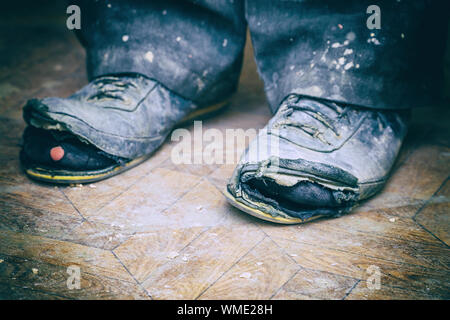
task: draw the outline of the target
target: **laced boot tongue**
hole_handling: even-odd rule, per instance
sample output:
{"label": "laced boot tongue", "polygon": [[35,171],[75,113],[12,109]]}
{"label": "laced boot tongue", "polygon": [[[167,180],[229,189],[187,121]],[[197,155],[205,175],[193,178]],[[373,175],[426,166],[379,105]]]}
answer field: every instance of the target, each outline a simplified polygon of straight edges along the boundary
{"label": "laced boot tongue", "polygon": [[126,97],[131,94],[131,95],[136,94],[136,90],[139,94],[139,89],[136,83],[132,78],[136,79],[140,76],[136,75],[126,76],[115,76],[103,76],[96,79],[92,81],[92,85],[95,91],[89,96],[88,95],[87,101],[93,102],[97,101],[114,100],[118,100],[123,103],[128,104],[132,101]]}
{"label": "laced boot tongue", "polygon": [[329,101],[315,100],[294,94],[292,94],[283,101],[271,125],[271,129],[275,134],[300,146],[308,149],[325,152],[329,152],[339,147],[357,128],[360,123],[364,120],[364,116],[361,116],[358,110]]}

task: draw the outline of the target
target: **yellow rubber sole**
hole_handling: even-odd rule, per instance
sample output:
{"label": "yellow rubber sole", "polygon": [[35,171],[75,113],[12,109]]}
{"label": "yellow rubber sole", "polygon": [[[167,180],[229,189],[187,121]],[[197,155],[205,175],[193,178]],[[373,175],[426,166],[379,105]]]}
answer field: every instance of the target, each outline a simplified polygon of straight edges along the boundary
{"label": "yellow rubber sole", "polygon": [[[116,175],[132,168],[140,164],[150,158],[152,154],[150,154],[131,160],[123,165],[119,165],[101,170],[91,171],[92,172],[87,171],[81,174],[76,174],[76,172],[68,172],[65,174],[64,170],[50,170],[38,167],[30,168],[26,168],[25,171],[28,176],[33,179],[45,182],[60,184],[79,184],[97,182]],[[193,120],[201,118],[207,115],[212,114],[221,110],[228,104],[229,100],[228,100],[200,109],[194,111],[180,121],[179,126]]]}
{"label": "yellow rubber sole", "polygon": [[279,224],[287,224],[285,225],[294,224],[299,224],[309,222],[320,218],[323,216],[315,216],[308,219],[292,218],[279,217],[275,217],[269,214],[257,209],[253,208],[242,203],[236,200],[234,196],[225,188],[223,192],[224,196],[231,205],[248,214],[257,218]]}
{"label": "yellow rubber sole", "polygon": [[99,181],[116,175],[132,168],[147,160],[151,156],[145,156],[138,158],[134,159],[122,165],[116,166],[110,169],[104,170],[104,172],[101,170],[97,171],[87,172],[84,174],[77,175],[75,174],[65,174],[61,171],[55,170],[51,171],[47,169],[38,167],[34,168],[29,168],[25,170],[26,174],[32,178],[39,181],[55,183],[60,184],[76,184],[89,183]]}

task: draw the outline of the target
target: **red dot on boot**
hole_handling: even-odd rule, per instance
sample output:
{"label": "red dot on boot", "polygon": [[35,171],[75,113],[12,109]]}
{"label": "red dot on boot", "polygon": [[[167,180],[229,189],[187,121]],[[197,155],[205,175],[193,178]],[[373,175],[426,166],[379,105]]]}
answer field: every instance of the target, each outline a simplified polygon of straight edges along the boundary
{"label": "red dot on boot", "polygon": [[53,161],[57,161],[61,160],[64,156],[64,149],[60,146],[55,146],[57,147],[53,147],[50,151],[50,156]]}

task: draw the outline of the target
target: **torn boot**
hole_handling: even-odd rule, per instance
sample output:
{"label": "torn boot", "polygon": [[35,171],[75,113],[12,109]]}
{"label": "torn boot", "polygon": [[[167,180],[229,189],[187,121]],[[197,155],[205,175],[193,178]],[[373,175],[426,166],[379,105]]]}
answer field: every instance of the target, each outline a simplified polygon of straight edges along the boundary
{"label": "torn boot", "polygon": [[284,224],[299,223],[323,217],[333,217],[348,213],[358,202],[375,194],[382,188],[388,178],[390,170],[395,160],[407,131],[406,115],[393,111],[382,111],[345,106],[331,102],[314,100],[292,93],[281,104],[277,112],[257,138],[251,142],[235,170],[225,192],[227,198],[231,204],[252,215],[265,220]]}
{"label": "torn boot", "polygon": [[[42,131],[32,131],[37,134],[25,134],[21,160],[26,173],[32,178],[52,183],[81,183],[97,181],[115,175],[148,159],[163,142],[174,127],[191,118],[216,111],[225,105],[225,102],[202,108],[172,92],[156,81],[150,79],[138,74],[122,74],[98,77],[69,98],[47,98],[40,100],[35,99],[28,101],[24,108],[23,116],[28,125]],[[42,130],[52,134],[46,138]],[[41,138],[48,141],[36,141]],[[63,141],[58,143],[58,139]]]}

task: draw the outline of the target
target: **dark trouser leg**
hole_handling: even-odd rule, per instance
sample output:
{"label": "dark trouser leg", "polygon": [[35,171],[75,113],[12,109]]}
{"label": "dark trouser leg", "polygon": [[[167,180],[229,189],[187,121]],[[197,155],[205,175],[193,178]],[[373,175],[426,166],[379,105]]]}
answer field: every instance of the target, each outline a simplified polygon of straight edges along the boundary
{"label": "dark trouser leg", "polygon": [[[442,58],[444,33],[447,26],[442,16],[449,11],[436,10],[443,2],[413,1],[376,1],[381,10],[381,30],[369,30],[366,25],[366,8],[374,2],[362,1],[252,1],[248,0],[246,13],[255,51],[258,68],[263,79],[270,105],[275,114],[241,158],[228,185],[226,196],[233,205],[259,218],[280,223],[299,223],[322,217],[330,217],[347,213],[360,201],[375,195],[385,184],[406,133],[407,125],[402,111],[380,109],[408,108],[425,102],[438,89],[441,77],[438,73]],[[353,105],[365,106],[370,108],[358,108]]]}
{"label": "dark trouser leg", "polygon": [[151,1],[130,0],[126,1],[103,1],[79,0],[74,2],[81,7],[82,25],[79,36],[87,51],[87,59],[88,73],[91,78],[107,74],[133,72],[143,74],[158,81],[176,93],[201,105],[222,101],[235,91],[241,67],[246,28],[243,3],[239,1]]}
{"label": "dark trouser leg", "polygon": [[[440,90],[442,82],[442,66],[449,12],[444,1],[288,1],[256,1],[248,0],[246,13],[259,71],[264,81],[266,91],[272,110],[276,110],[281,100],[290,93],[297,93],[308,96],[380,109],[408,108],[430,103]],[[369,16],[366,12],[368,5],[377,4],[381,10],[381,30],[369,30],[366,25],[366,21]]]}
{"label": "dark trouser leg", "polygon": [[24,109],[24,117],[29,125],[36,127],[26,131],[22,162],[30,177],[50,182],[63,183],[80,183],[96,181],[110,177],[134,166],[148,158],[163,143],[174,127],[191,117],[217,110],[236,89],[241,66],[246,30],[243,1],[201,1],[114,0],[104,1],[80,0],[75,2],[81,9],[81,29],[78,34],[87,51],[87,66],[91,82],[69,98],[48,98],[29,101]]}

